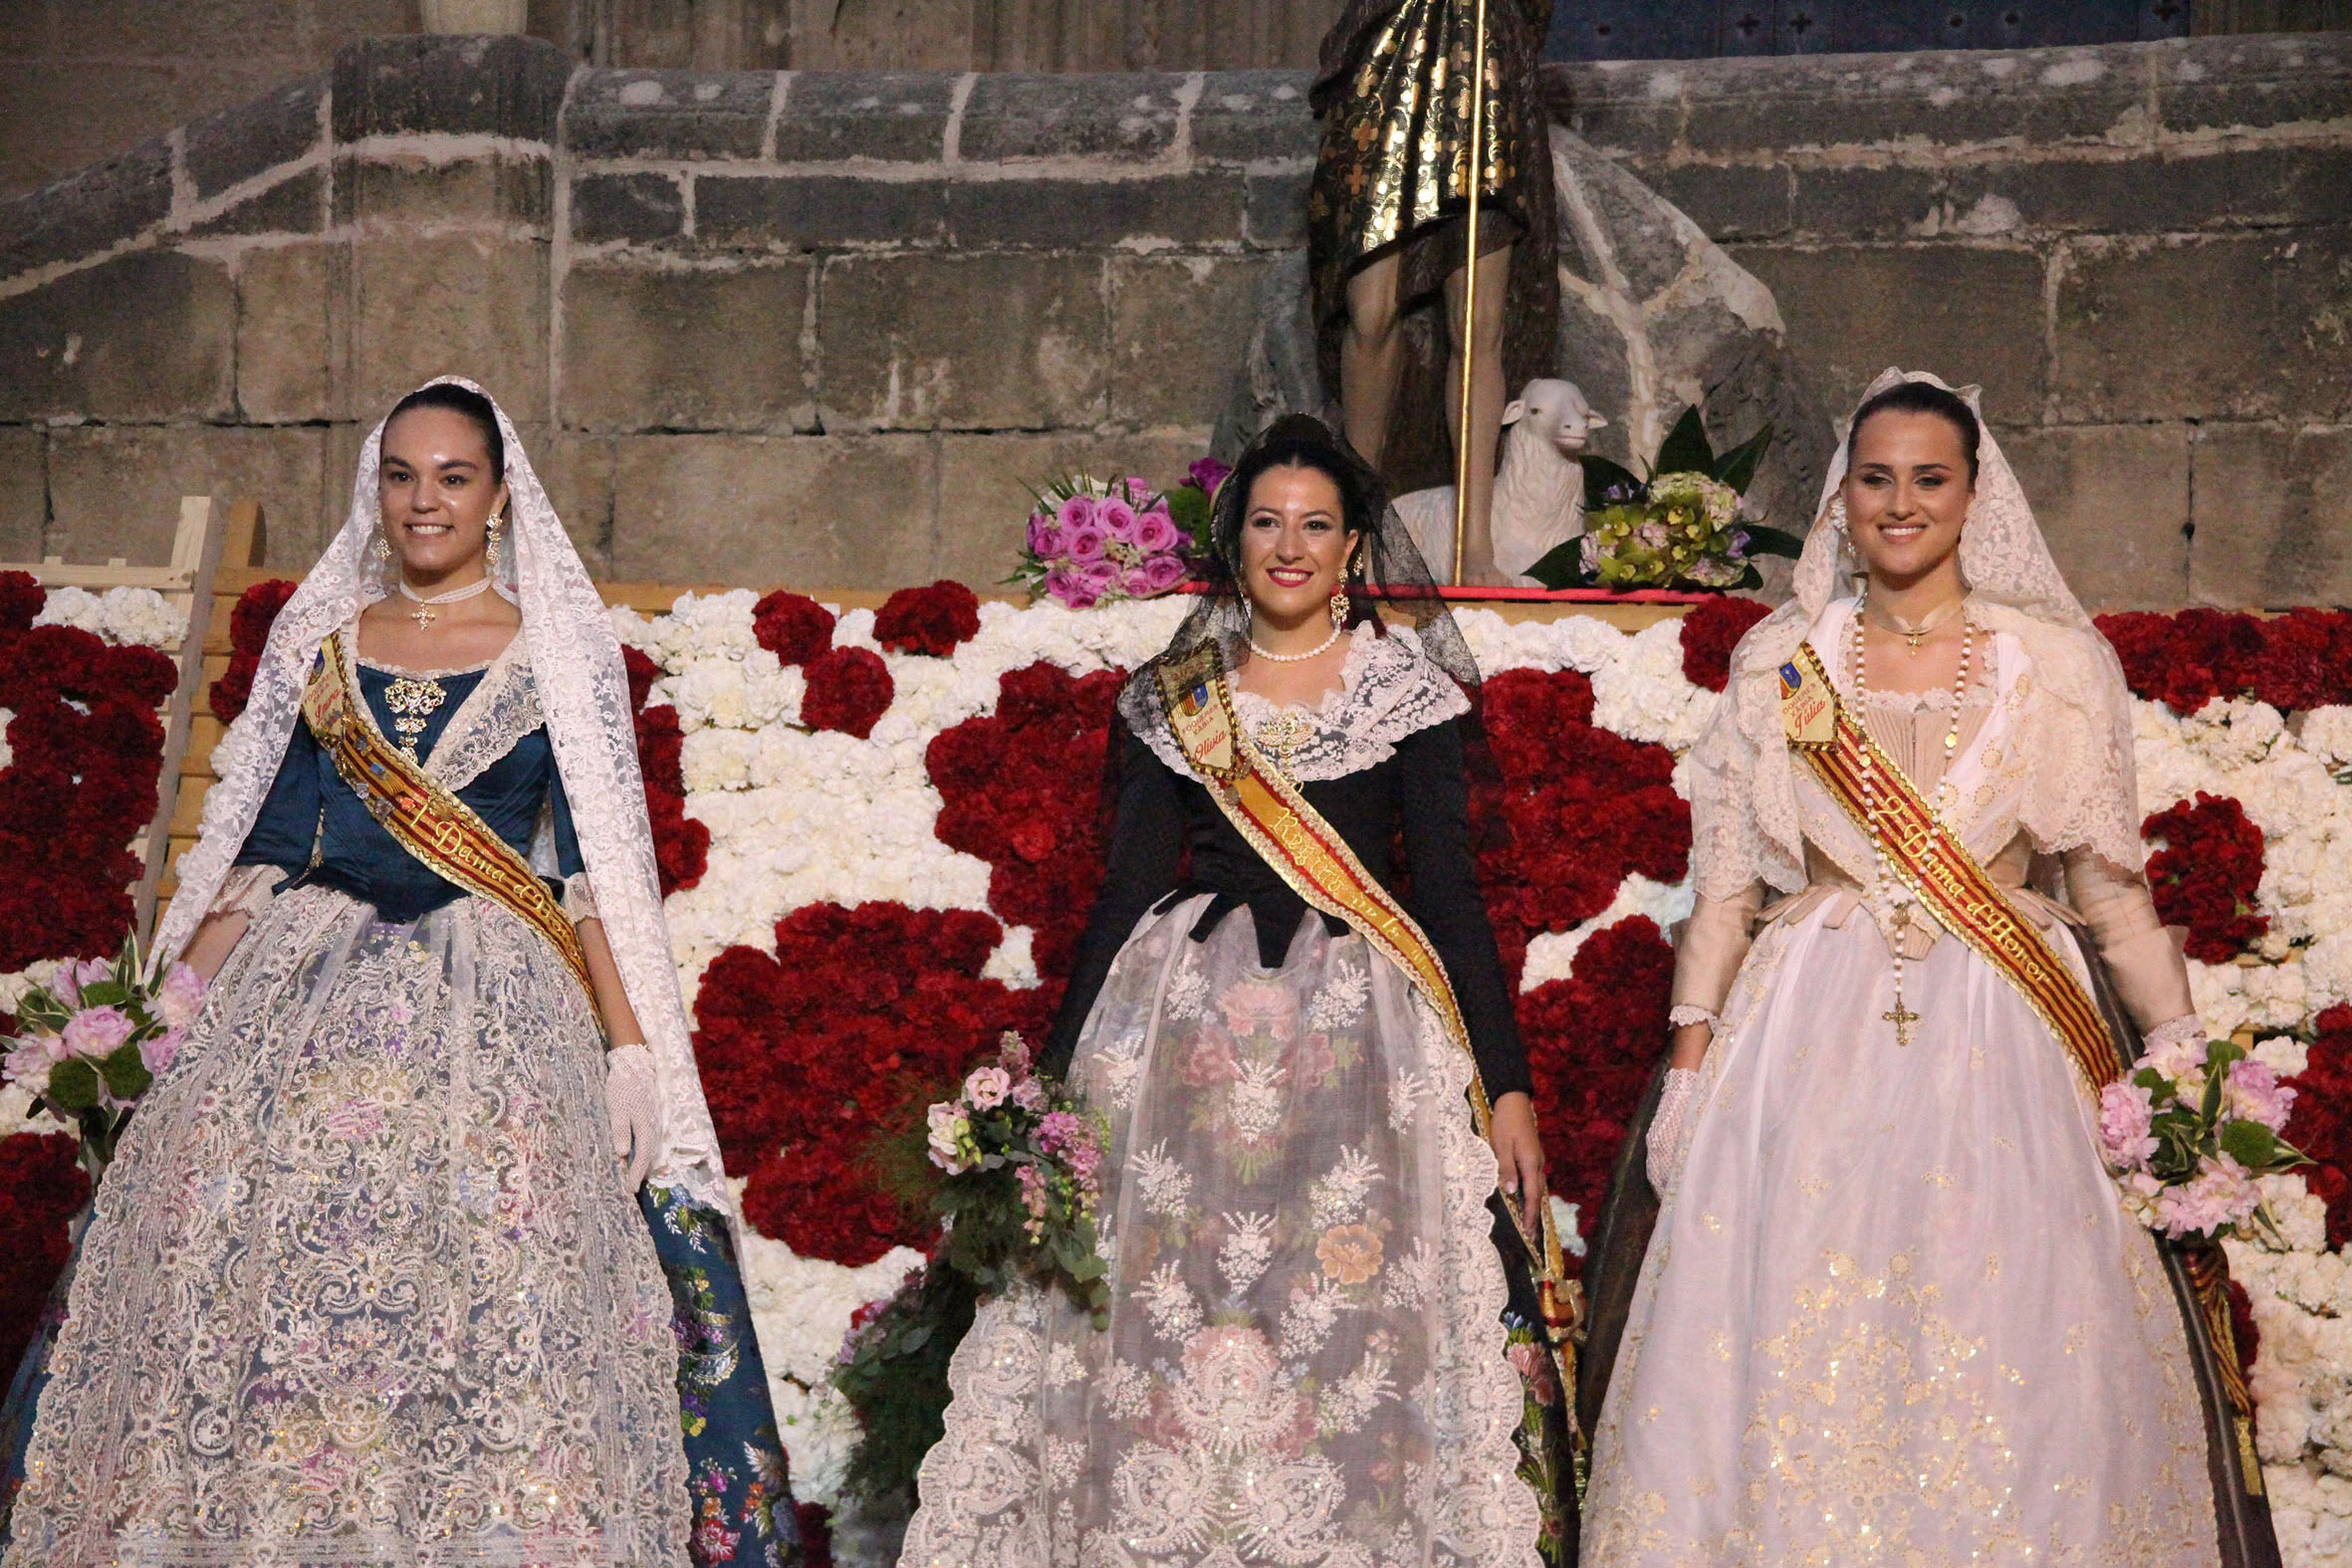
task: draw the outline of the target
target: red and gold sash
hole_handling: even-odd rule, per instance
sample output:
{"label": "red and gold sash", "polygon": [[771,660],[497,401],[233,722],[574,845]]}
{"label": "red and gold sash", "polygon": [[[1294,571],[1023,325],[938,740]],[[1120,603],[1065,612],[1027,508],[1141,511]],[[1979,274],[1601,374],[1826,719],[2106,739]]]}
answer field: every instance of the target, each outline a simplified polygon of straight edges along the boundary
{"label": "red and gold sash", "polygon": [[330,635],[304,694],[303,713],[309,728],[350,786],[401,847],[449,882],[499,904],[538,931],[562,957],[593,1004],[593,991],[578,932],[530,865],[471,808],[383,736],[355,690],[340,637]]}
{"label": "red and gold sash", "polygon": [[[1844,708],[1809,643],[1779,669],[1784,726],[1791,749],[1806,761],[1827,793],[1877,846],[1906,889],[2009,983],[2058,1036],[2093,1093],[2122,1077],[2126,1068],[2102,1015],[2080,982],[1972,854],[1942,822],[1908,780]],[[1868,774],[1870,802],[1866,806],[1863,785]]]}
{"label": "red and gold sash", "polygon": [[[1471,1097],[1475,1124],[1483,1139],[1491,1128],[1492,1108],[1477,1068],[1467,1028],[1441,959],[1419,926],[1381,883],[1366,870],[1342,836],[1302,797],[1294,783],[1257,751],[1237,722],[1220,649],[1208,641],[1180,660],[1155,666],[1172,736],[1232,824],[1289,886],[1313,908],[1341,919],[1412,982],[1455,1045],[1471,1058]],[[1577,1316],[1548,1209],[1530,1237],[1517,1204],[1504,1204],[1536,1265],[1549,1341],[1567,1388],[1573,1388],[1571,1336]]]}
{"label": "red and gold sash", "polygon": [[[1790,749],[1806,761],[1825,791],[1875,844],[1901,882],[1946,928],[1968,944],[2026,1001],[2059,1039],[2094,1095],[2129,1070],[2103,1015],[2082,984],[1974,856],[1936,815],[1901,769],[1892,763],[1843,705],[1809,642],[1779,669],[1783,727]],[[2260,1494],[2261,1482],[2250,1434],[2251,1399],[2237,1358],[2227,1296],[2226,1262],[2218,1244],[2184,1251],[2191,1283],[2216,1352],[2217,1372],[2236,1415],[2240,1472],[2249,1493]]]}

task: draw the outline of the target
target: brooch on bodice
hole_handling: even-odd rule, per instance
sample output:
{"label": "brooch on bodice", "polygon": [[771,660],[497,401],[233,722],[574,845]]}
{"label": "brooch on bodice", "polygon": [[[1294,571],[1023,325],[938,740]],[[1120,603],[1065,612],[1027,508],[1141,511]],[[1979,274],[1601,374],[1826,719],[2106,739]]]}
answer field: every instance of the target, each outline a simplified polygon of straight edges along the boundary
{"label": "brooch on bodice", "polygon": [[1281,711],[1254,723],[1251,728],[1253,740],[1287,776],[1293,772],[1293,758],[1295,751],[1314,737],[1314,724],[1302,714],[1293,711]]}
{"label": "brooch on bodice", "polygon": [[394,717],[394,727],[403,750],[412,762],[418,761],[417,745],[432,714],[446,701],[447,692],[436,680],[402,676],[385,689],[385,704]]}

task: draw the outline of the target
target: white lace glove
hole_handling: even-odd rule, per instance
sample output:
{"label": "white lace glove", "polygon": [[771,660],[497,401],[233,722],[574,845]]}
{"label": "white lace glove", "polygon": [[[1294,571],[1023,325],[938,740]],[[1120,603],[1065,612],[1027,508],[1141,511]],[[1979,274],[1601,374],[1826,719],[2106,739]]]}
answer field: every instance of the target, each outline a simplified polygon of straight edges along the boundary
{"label": "white lace glove", "polygon": [[1669,1068],[1660,1099],[1648,1131],[1646,1149],[1648,1178],[1654,1190],[1663,1196],[1680,1152],[1691,1102],[1696,1092],[1699,1077],[1695,1069]]}
{"label": "white lace glove", "polygon": [[622,1180],[624,1193],[633,1195],[649,1176],[659,1155],[663,1136],[660,1093],[653,1058],[646,1044],[634,1043],[615,1047],[606,1053],[606,1096],[614,1152],[625,1162]]}

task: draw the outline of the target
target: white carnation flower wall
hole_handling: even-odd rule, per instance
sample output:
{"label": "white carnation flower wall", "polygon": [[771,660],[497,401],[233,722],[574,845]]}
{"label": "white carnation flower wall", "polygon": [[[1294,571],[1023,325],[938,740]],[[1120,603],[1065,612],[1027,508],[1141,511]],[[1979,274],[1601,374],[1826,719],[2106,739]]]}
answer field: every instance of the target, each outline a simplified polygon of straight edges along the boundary
{"label": "white carnation flower wall", "polygon": [[[74,585],[49,590],[34,625],[67,625],[91,632],[111,644],[164,648],[176,643],[186,634],[187,614],[153,589],[118,586],[97,593]],[[45,1133],[72,1130],[50,1115],[32,1113],[32,1092],[17,1084],[0,1084],[0,1139],[22,1131]],[[57,964],[43,961],[14,974],[0,975],[0,1009],[12,1012],[18,1001],[35,986],[47,984]],[[0,708],[0,771],[14,762],[5,738],[11,712]]]}
{"label": "white carnation flower wall", "polygon": [[[916,907],[985,909],[990,867],[939,842],[932,830],[942,802],[926,776],[925,747],[944,729],[994,710],[1002,675],[1043,660],[1075,674],[1135,665],[1162,647],[1187,606],[1176,598],[1090,610],[983,604],[980,633],[947,659],[886,653],[873,640],[871,611],[842,613],[833,641],[881,653],[897,691],[867,741],[798,727],[802,677],[756,644],[752,592],[683,596],[668,615],[614,612],[619,634],[662,668],[649,702],[673,704],[680,718],[688,810],[712,831],[707,874],[668,902],[674,948],[690,999],[710,959],[735,942],[773,951],[774,923],[804,904],[889,899]],[[2135,702],[2143,811],[2153,812],[2199,791],[2234,796],[2265,835],[2267,868],[2258,898],[2272,925],[2257,961],[2192,968],[2200,1006],[2213,1029],[2276,1033],[2258,1051],[2283,1074],[2302,1070],[2311,1016],[2352,993],[2352,710],[2319,709],[2287,722],[2265,704],[2237,701],[2183,719],[2156,704]],[[2352,1560],[2352,1261],[2326,1249],[2323,1206],[2291,1175],[2270,1183],[2290,1248],[2279,1253],[2233,1245],[2234,1273],[2251,1293],[2264,1342],[2254,1381],[2261,1404],[2261,1448],[2287,1561],[2303,1568]],[[903,1247],[861,1270],[796,1256],[778,1241],[751,1240],[749,1287],[801,1499],[835,1502],[854,1425],[826,1377],[855,1308],[892,1290],[919,1258]],[[1716,695],[1684,679],[1679,621],[1628,634],[1591,615],[1515,622],[1476,608],[1458,617],[1483,671],[1578,669],[1593,682],[1596,725],[1684,756],[1706,722]],[[1565,977],[1587,936],[1636,913],[1669,928],[1691,910],[1691,889],[1631,876],[1604,913],[1566,933],[1538,935],[1529,946],[1523,987]],[[1012,928],[987,972],[1014,985],[1036,984],[1028,929]]]}

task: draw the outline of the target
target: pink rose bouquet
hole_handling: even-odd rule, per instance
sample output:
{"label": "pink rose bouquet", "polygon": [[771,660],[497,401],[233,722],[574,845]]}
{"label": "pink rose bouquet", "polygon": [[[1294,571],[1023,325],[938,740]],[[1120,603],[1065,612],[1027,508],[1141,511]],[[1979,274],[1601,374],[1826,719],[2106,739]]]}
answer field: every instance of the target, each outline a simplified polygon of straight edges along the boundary
{"label": "pink rose bouquet", "polygon": [[1040,494],[1029,520],[1020,563],[1010,580],[1024,584],[1034,595],[1049,596],[1072,608],[1157,596],[1175,589],[1190,578],[1195,537],[1174,515],[1169,497],[1155,492],[1143,479],[1132,477],[1102,481],[1074,474]]}
{"label": "pink rose bouquet", "polygon": [[31,1089],[35,1106],[79,1126],[83,1161],[95,1183],[113,1157],[117,1141],[134,1104],[175,1056],[202,1004],[206,983],[185,964],[174,964],[156,983],[146,980],[134,939],[127,939],[115,960],[63,961],[47,986],[35,986],[17,1003],[18,1035],[1,1041],[0,1076]]}
{"label": "pink rose bouquet", "polygon": [[2106,1086],[2101,1095],[2098,1134],[2101,1152],[2123,1189],[2125,1206],[2146,1225],[2177,1241],[2215,1240],[2227,1235],[2277,1240],[2276,1227],[2265,1206],[2258,1178],[2310,1162],[2280,1137],[2297,1092],[2278,1083],[2274,1071],[2232,1040],[2160,1043],[2126,1078]]}

